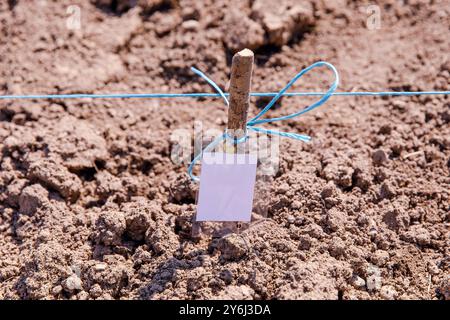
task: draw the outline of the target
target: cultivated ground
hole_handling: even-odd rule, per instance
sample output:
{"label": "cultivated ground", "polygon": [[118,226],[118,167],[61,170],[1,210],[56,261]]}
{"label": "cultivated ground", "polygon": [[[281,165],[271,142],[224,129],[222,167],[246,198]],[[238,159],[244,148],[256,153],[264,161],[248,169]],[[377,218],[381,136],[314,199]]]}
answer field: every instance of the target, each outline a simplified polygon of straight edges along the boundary
{"label": "cultivated ground", "polygon": [[[228,112],[220,99],[0,101],[0,298],[5,299],[311,299],[441,299],[450,297],[448,258],[450,190],[450,101],[447,95],[414,97],[370,98],[334,97],[324,106],[300,118],[273,124],[271,128],[312,135],[312,144],[282,139],[280,172],[269,182],[270,196],[260,198],[259,207],[265,209],[267,220],[255,215],[255,223],[245,232],[220,239],[191,237],[196,187],[186,177],[186,166],[173,164],[170,157],[173,144],[170,133],[181,128],[192,130],[195,119],[217,129],[224,129]],[[154,92],[212,92],[210,87],[188,69],[195,65],[225,89],[229,77],[230,59],[234,51],[247,46],[256,52],[253,91],[277,91],[301,69],[318,60],[331,61],[341,73],[340,90],[449,90],[450,74],[450,1],[385,1],[374,2],[358,1],[247,1],[141,0],[137,1],[12,0],[0,2],[0,94]],[[320,69],[294,86],[293,91],[326,90],[332,75]],[[279,116],[299,110],[314,100],[305,98],[285,98],[268,116]],[[251,115],[267,101],[252,98]]]}

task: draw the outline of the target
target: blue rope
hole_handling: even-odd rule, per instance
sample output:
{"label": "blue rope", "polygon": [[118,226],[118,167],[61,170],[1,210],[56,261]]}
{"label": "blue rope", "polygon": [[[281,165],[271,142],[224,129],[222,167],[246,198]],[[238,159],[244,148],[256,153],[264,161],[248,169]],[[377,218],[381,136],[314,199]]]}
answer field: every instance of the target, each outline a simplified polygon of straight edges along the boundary
{"label": "blue rope", "polygon": [[[291,79],[286,86],[277,93],[271,100],[257,115],[247,122],[246,129],[272,135],[277,135],[294,139],[306,142],[310,141],[311,137],[295,133],[283,132],[257,127],[260,124],[292,119],[310,111],[322,105],[328,100],[338,87],[339,81],[339,74],[333,65],[327,62],[319,61],[304,69]],[[321,98],[309,106],[297,112],[284,116],[266,119],[259,119],[269,111],[273,106],[285,93],[291,86],[305,74],[315,68],[321,67],[325,66],[333,72],[334,76],[334,80],[328,91],[321,96]],[[245,141],[248,135],[246,135],[238,141],[236,141],[225,132],[208,145],[204,150],[193,159],[188,168],[188,173],[192,180],[198,182],[199,178],[193,174],[193,169],[196,163],[200,160],[202,153],[210,150],[226,139],[231,140],[236,144]],[[194,68],[190,69],[200,76],[212,86],[225,101],[228,107],[229,103],[228,100],[222,90],[210,79],[204,74]]]}
{"label": "blue rope", "polygon": [[[377,92],[364,91],[346,92],[336,92],[339,82],[339,74],[333,65],[327,62],[319,61],[304,69],[291,79],[285,87],[278,92],[253,92],[249,95],[253,97],[273,97],[269,103],[254,117],[247,122],[247,129],[256,132],[290,138],[306,142],[310,141],[312,137],[295,133],[283,132],[273,130],[259,127],[257,125],[290,119],[304,114],[322,105],[332,96],[374,96],[378,97],[389,96],[407,96],[430,95],[450,95],[450,91],[397,91],[391,92],[387,91]],[[215,89],[218,93],[174,93],[126,94],[55,94],[33,95],[0,95],[0,100],[37,99],[82,99],[86,98],[95,99],[105,99],[156,98],[216,98],[220,97],[224,100],[226,105],[229,106],[229,102],[227,98],[230,93],[224,93],[216,83],[199,70],[192,67],[191,70],[196,74],[202,78]],[[325,92],[286,92],[295,82],[308,72],[317,67],[326,67],[332,71],[334,75],[334,80],[329,89]],[[318,96],[320,99],[300,111],[284,116],[266,119],[259,119],[283,96],[289,97],[300,96]],[[202,152],[209,151],[226,139],[232,139],[233,143],[237,144],[247,140],[248,136],[236,141],[225,132],[206,147]],[[188,173],[192,180],[199,181],[199,178],[192,173],[195,164],[200,160],[202,153],[200,153],[193,159],[188,168]]]}
{"label": "blue rope", "polygon": [[[0,95],[0,100],[27,100],[50,99],[134,99],[171,98],[217,98],[224,97],[220,94],[214,93],[203,93],[159,93],[137,94],[59,94],[37,95]],[[331,96],[374,96],[378,97],[389,96],[407,96],[430,95],[450,95],[450,91],[385,91],[379,92],[357,91],[351,92],[335,92],[331,93]],[[323,96],[327,94],[326,92],[286,92],[281,95],[287,97],[310,96]],[[273,97],[278,95],[280,93],[274,92],[254,92],[250,93],[250,97]],[[222,93],[225,97],[229,97],[229,93]]]}

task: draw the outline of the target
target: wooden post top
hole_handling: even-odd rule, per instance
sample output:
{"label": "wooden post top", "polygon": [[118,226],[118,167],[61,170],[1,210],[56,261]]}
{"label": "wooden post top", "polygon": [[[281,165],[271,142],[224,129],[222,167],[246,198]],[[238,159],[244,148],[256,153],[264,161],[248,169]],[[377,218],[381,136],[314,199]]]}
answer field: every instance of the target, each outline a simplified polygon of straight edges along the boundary
{"label": "wooden post top", "polygon": [[245,134],[246,130],[247,117],[249,105],[249,96],[251,85],[251,81],[254,59],[254,53],[248,49],[244,49],[234,55],[232,61],[230,85],[229,94],[230,92],[229,101],[228,121],[227,128],[230,136],[237,138],[241,137]]}

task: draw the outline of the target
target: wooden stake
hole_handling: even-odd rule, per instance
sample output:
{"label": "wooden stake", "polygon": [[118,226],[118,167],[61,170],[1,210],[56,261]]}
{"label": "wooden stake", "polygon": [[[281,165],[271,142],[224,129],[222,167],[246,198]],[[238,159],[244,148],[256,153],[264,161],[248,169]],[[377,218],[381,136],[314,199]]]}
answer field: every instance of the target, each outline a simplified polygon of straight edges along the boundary
{"label": "wooden stake", "polygon": [[240,138],[246,133],[246,126],[249,103],[249,97],[254,59],[254,55],[252,51],[248,49],[244,49],[234,55],[232,61],[230,85],[230,94],[229,101],[230,103],[228,115],[228,123],[227,127],[230,135],[235,138]]}
{"label": "wooden stake", "polygon": [[[245,49],[233,55],[231,72],[229,104],[227,131],[230,136],[238,139],[244,136],[246,132],[246,127],[249,104],[249,96],[251,83],[251,79],[254,60],[254,55],[252,51],[248,49]],[[192,225],[192,236],[197,239],[201,234],[201,222],[194,221]],[[240,230],[239,223],[229,222],[223,224],[222,232],[228,228],[235,229],[239,232]],[[225,153],[236,153],[236,147],[234,143],[228,143],[227,141]]]}

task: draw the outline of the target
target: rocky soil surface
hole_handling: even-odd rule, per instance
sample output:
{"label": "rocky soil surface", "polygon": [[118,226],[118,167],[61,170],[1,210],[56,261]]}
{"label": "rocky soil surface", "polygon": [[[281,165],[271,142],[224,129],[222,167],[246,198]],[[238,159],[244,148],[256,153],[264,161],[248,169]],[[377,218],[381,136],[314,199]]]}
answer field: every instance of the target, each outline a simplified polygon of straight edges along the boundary
{"label": "rocky soil surface", "polygon": [[[267,185],[271,192],[257,204],[265,208],[267,218],[257,217],[246,231],[217,238],[192,238],[191,233],[197,187],[186,178],[186,164],[174,164],[170,158],[174,144],[170,135],[177,129],[193,130],[194,120],[223,131],[228,111],[219,99],[101,100],[0,100],[0,299],[450,299],[449,264],[450,158],[450,101],[448,96],[387,97],[333,97],[325,106],[297,119],[270,124],[274,129],[309,134],[314,140],[308,144],[283,138],[280,153],[280,170]],[[225,89],[229,78],[231,55],[246,46],[256,52],[253,91],[278,91],[301,69],[320,59],[333,63],[341,73],[340,90],[450,90],[449,1],[414,0],[402,5],[400,1],[376,1],[375,11],[367,1],[271,1],[117,0],[75,1],[17,0],[0,2],[0,94],[155,92],[212,92],[208,85],[189,70],[195,65]],[[326,90],[332,76],[321,69],[307,76],[292,88],[297,91]],[[294,112],[313,102],[313,98],[285,98],[267,116],[274,117]],[[254,98],[249,113],[254,115],[267,100]],[[371,24],[379,8],[380,24]]]}

